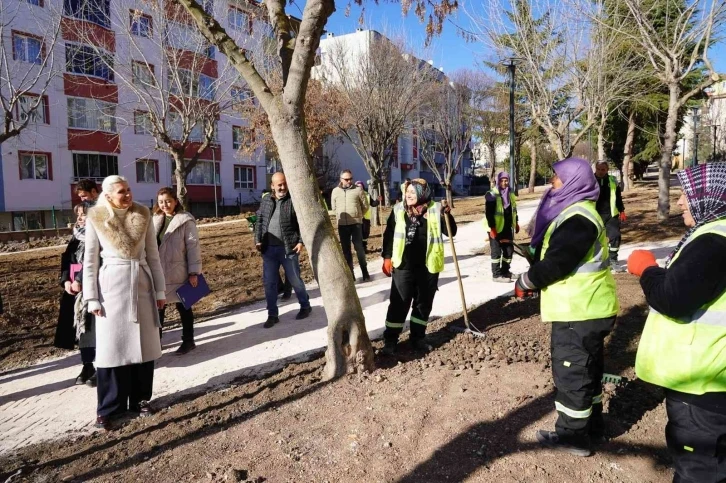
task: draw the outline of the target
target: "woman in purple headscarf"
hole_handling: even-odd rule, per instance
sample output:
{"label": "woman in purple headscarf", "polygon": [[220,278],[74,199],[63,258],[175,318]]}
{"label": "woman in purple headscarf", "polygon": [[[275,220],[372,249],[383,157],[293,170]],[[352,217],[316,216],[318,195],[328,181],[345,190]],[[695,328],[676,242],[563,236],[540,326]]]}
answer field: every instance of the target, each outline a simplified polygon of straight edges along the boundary
{"label": "woman in purple headscarf", "polygon": [[512,275],[510,269],[513,253],[513,242],[514,234],[519,232],[516,202],[516,198],[509,186],[510,181],[508,172],[500,172],[497,177],[497,184],[485,196],[485,220],[489,229],[489,239],[491,251],[492,271],[493,281],[507,283],[511,282]]}
{"label": "woman in purple headscarf", "polygon": [[726,276],[726,162],[717,162],[691,167],[678,173],[683,193],[677,204],[683,211],[683,220],[688,230],[667,260],[665,268],[658,267],[655,256],[647,250],[635,250],[628,259],[628,271],[638,276],[650,310],[638,348],[635,367],[638,378],[665,388],[667,414],[666,443],[675,465],[674,482],[726,482]]}
{"label": "woman in purple headscarf", "polygon": [[609,269],[608,243],[603,222],[596,209],[599,189],[589,163],[583,159],[569,158],[555,164],[552,188],[544,195],[535,218],[532,242],[537,260],[526,273],[520,276],[515,285],[515,294],[519,297],[541,290],[541,319],[552,324],[551,339],[551,354],[553,375],[557,391],[555,405],[559,416],[554,431],[539,430],[535,436],[541,444],[579,456],[588,456],[591,452],[591,443],[603,440],[602,395],[601,380],[603,375],[604,359],[603,353],[604,339],[612,330],[619,307],[613,277]]}

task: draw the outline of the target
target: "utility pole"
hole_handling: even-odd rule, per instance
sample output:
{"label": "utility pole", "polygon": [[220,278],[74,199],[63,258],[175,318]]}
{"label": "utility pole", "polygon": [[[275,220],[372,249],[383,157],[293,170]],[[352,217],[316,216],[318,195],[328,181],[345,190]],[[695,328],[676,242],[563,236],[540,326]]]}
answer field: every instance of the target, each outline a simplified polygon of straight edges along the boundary
{"label": "utility pole", "polygon": [[511,57],[501,63],[506,66],[509,74],[509,85],[510,89],[509,96],[509,153],[510,163],[509,168],[510,184],[513,183],[514,195],[518,194],[515,161],[515,113],[514,108],[515,86],[515,73],[516,63],[521,60],[515,57]]}
{"label": "utility pole", "polygon": [[710,126],[713,128],[712,143],[712,162],[715,162],[716,158],[716,148],[717,140],[716,136],[717,132],[717,128],[721,125],[713,124]]}
{"label": "utility pole", "polygon": [[699,117],[698,115],[699,107],[692,107],[693,124],[694,134],[693,162],[693,166],[698,166],[698,142],[699,136],[697,131],[698,127],[698,121]]}

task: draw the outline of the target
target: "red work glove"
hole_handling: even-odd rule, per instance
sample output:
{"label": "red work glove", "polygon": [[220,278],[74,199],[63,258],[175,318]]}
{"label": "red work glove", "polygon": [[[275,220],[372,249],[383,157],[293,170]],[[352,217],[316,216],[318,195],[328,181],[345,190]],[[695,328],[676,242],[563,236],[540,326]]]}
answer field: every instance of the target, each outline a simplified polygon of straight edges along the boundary
{"label": "red work glove", "polygon": [[530,283],[526,273],[520,275],[515,283],[515,289],[514,287],[515,297],[521,299],[535,297],[536,293],[534,289],[530,287]]}
{"label": "red work glove", "polygon": [[393,268],[391,259],[384,259],[383,265],[382,266],[382,270],[385,275],[389,277],[391,277]]}
{"label": "red work glove", "polygon": [[656,259],[652,252],[645,250],[634,250],[628,258],[627,265],[628,272],[637,276],[641,276],[645,269],[649,268],[657,265]]}
{"label": "red work glove", "polygon": [[619,218],[621,222],[625,222],[627,221],[627,217],[625,212],[621,212],[619,216]]}
{"label": "red work glove", "polygon": [[518,223],[517,223],[515,228],[515,232],[516,234],[520,232],[520,227]]}
{"label": "red work glove", "polygon": [[495,239],[497,235],[497,233],[496,229],[492,228],[491,227],[489,234],[489,235],[491,239]]}

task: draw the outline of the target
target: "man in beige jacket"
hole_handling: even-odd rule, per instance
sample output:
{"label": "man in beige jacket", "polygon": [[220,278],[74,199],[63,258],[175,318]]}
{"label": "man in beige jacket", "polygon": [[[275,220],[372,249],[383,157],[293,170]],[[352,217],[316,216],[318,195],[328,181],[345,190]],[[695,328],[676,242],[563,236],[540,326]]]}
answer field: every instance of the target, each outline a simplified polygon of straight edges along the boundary
{"label": "man in beige jacket", "polygon": [[363,275],[362,281],[365,282],[370,280],[366,262],[365,251],[362,240],[362,219],[368,208],[368,202],[365,192],[353,184],[352,172],[347,169],[341,172],[339,186],[333,189],[331,197],[331,209],[335,212],[338,223],[338,232],[344,255],[352,274],[353,274],[353,263],[351,247],[352,240]]}

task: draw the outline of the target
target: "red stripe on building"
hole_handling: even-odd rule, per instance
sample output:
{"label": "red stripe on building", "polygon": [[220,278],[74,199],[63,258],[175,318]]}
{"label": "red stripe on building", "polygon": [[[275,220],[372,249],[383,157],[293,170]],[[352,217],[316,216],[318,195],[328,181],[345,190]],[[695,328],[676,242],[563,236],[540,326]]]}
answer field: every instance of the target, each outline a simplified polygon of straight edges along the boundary
{"label": "red stripe on building", "polygon": [[74,129],[68,128],[68,150],[73,151],[86,151],[118,154],[121,150],[119,134],[113,133]]}
{"label": "red stripe on building", "polygon": [[63,77],[64,81],[64,94],[67,96],[89,98],[101,100],[113,103],[118,103],[118,88],[117,84],[111,83],[102,79],[69,73],[64,73]]}
{"label": "red stripe on building", "polygon": [[115,33],[111,30],[105,28],[93,23],[73,18],[61,17],[61,33],[64,40],[86,44],[91,44],[104,49],[112,53],[115,52]]}

